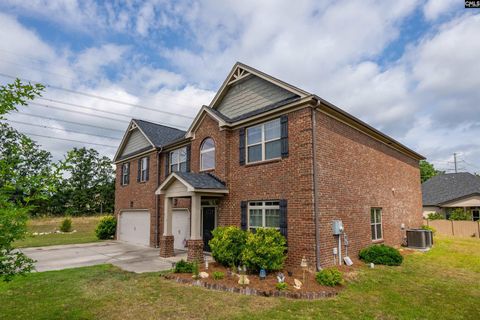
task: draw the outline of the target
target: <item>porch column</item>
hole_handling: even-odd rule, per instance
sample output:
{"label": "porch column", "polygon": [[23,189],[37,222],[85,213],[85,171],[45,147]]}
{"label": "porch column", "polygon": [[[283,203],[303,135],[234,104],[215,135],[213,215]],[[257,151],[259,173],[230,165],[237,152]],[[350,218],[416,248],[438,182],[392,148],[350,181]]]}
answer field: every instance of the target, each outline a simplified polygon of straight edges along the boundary
{"label": "porch column", "polygon": [[160,240],[160,257],[170,257],[174,256],[174,237],[172,234],[172,198],[165,195],[164,204],[164,225],[163,223],[164,230],[163,234]]}
{"label": "porch column", "polygon": [[201,236],[201,196],[196,194],[191,197],[191,233],[190,240],[187,241],[188,250],[187,261],[196,261],[201,263],[203,260],[203,240]]}

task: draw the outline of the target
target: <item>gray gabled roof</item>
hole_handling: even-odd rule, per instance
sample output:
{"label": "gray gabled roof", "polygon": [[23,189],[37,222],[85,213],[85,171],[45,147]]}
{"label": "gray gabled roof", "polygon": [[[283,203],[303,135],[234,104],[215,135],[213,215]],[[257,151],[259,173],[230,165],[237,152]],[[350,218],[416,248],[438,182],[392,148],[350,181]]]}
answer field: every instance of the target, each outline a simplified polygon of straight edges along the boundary
{"label": "gray gabled roof", "polygon": [[182,172],[176,172],[174,173],[184,180],[194,188],[197,189],[226,189],[225,183],[218,178],[212,174],[208,173],[204,173]]}
{"label": "gray gabled roof", "polygon": [[438,206],[447,202],[477,194],[480,194],[480,177],[466,172],[456,173],[438,175],[433,177],[422,184],[422,190],[423,206]]}
{"label": "gray gabled roof", "polygon": [[133,119],[133,120],[147,137],[155,146],[155,147],[159,148],[181,139],[184,137],[186,132],[182,130],[158,124],[138,119]]}

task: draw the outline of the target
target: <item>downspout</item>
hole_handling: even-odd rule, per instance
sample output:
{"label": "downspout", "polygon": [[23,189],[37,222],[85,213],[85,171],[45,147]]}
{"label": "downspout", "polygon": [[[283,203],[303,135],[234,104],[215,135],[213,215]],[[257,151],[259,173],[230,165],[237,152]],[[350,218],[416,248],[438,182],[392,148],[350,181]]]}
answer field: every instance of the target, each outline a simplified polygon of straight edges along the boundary
{"label": "downspout", "polygon": [[316,108],[321,105],[321,100],[317,99],[315,106],[311,109],[312,111],[311,115],[312,129],[312,149],[313,161],[312,165],[313,181],[313,201],[314,211],[315,233],[315,240],[316,262],[316,267],[317,271],[321,270],[320,255],[320,225],[318,208],[317,179],[317,172],[316,165],[317,161],[316,152],[316,116],[315,117]]}
{"label": "downspout", "polygon": [[[159,200],[159,195],[155,194],[155,214],[156,212],[155,219],[155,231],[154,237],[155,247],[159,249],[159,208],[158,204]],[[155,192],[157,188],[158,190],[159,184],[160,171],[159,165],[160,167],[160,155],[162,151],[162,147],[161,149],[157,152],[156,163],[157,172],[156,177],[156,185]]]}

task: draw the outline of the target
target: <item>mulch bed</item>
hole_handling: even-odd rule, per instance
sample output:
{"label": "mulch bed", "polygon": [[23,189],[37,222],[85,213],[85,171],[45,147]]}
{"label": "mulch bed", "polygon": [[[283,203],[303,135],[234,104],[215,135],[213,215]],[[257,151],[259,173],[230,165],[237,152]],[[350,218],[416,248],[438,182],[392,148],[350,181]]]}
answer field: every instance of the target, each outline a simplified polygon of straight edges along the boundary
{"label": "mulch bed", "polygon": [[[191,273],[172,273],[165,275],[165,278],[181,283],[204,287],[208,289],[252,295],[265,296],[279,296],[296,299],[316,299],[335,296],[342,290],[343,286],[330,287],[319,285],[315,279],[315,271],[305,271],[305,281],[303,281],[303,272],[300,268],[296,269],[287,269],[283,272],[285,276],[285,281],[288,286],[286,290],[279,291],[275,286],[277,282],[277,273],[273,273],[267,274],[266,280],[261,280],[258,274],[249,274],[247,275],[250,282],[248,286],[242,286],[238,283],[239,277],[236,275],[227,276],[227,269],[216,262],[211,262],[207,271],[203,263],[199,270],[209,273],[209,278],[194,280]],[[355,277],[356,273],[354,267],[342,266],[338,268],[343,274],[346,281]],[[220,280],[213,279],[212,275],[214,271],[222,271],[226,276]],[[303,284],[301,289],[294,289],[294,279],[300,280]]]}

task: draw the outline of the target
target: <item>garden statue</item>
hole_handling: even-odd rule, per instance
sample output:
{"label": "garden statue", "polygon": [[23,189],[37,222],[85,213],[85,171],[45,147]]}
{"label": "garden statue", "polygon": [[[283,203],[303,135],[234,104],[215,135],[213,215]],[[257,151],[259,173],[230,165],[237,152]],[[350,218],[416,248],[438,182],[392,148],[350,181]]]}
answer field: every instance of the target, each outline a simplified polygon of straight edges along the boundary
{"label": "garden statue", "polygon": [[280,273],[277,274],[277,277],[278,283],[284,283],[285,281],[285,276],[284,274],[280,272]]}
{"label": "garden statue", "polygon": [[302,282],[300,280],[296,279],[294,279],[294,288],[297,289],[301,289],[302,285]]}

